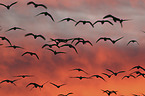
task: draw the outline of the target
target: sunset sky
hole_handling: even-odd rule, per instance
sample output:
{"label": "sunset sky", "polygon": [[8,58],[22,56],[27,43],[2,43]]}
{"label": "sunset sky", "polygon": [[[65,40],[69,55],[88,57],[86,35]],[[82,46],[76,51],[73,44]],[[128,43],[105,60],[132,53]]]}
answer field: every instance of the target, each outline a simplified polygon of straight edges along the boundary
{"label": "sunset sky", "polygon": [[[8,38],[12,44],[23,47],[25,49],[18,49],[8,48],[9,44],[7,41],[0,39],[0,44],[4,44],[0,46],[0,81],[8,79],[11,80],[22,78],[20,77],[14,77],[14,76],[26,74],[29,75],[34,75],[34,77],[23,78],[15,82],[16,86],[12,84],[4,82],[0,84],[0,96],[63,96],[61,94],[67,95],[65,94],[72,92],[69,96],[106,96],[108,95],[101,90],[117,91],[117,95],[111,93],[111,96],[134,96],[131,94],[136,94],[142,96],[142,94],[145,94],[144,87],[145,86],[144,82],[145,78],[141,76],[137,78],[126,78],[122,79],[124,75],[128,75],[135,71],[139,71],[143,73],[145,72],[140,69],[136,69],[130,70],[133,66],[139,65],[145,68],[145,32],[145,0],[32,0],[38,4],[44,4],[48,8],[38,7],[36,8],[32,5],[26,5],[31,0],[17,0],[18,3],[12,6],[9,11],[5,6],[0,5],[0,36],[4,36]],[[51,38],[56,39],[60,38],[61,39],[78,38],[76,37],[81,37],[85,39],[90,41],[93,45],[88,44],[84,44],[84,45],[80,43],[76,46],[75,46],[76,40],[72,43],[76,48],[78,52],[78,54],[72,49],[68,47],[64,47],[60,48],[54,47],[51,49],[58,51],[66,52],[66,54],[59,54],[55,55],[50,51],[41,47],[45,44],[51,44],[55,43],[49,39]],[[108,20],[114,24],[113,26],[108,23],[103,24],[99,23],[95,24],[93,29],[88,23],[84,25],[80,23],[75,27],[75,22],[69,21],[58,22],[67,17],[72,18],[77,21],[82,20],[88,20],[93,23],[98,20],[102,20],[105,15],[111,14],[121,19],[131,19],[128,21],[124,21],[122,28],[119,22],[115,22],[110,18],[105,19]],[[76,78],[71,78],[69,77],[84,76],[88,77],[94,75],[99,75],[103,77],[106,81],[106,82],[99,78],[84,79],[80,80]],[[124,37],[113,45],[110,41],[106,41],[101,40],[96,43],[96,41],[101,37],[107,37],[111,38],[115,40],[121,37]],[[107,69],[113,70],[115,72],[122,71],[126,71],[123,73],[121,73],[116,76],[112,75],[111,79],[101,73],[111,74],[112,73],[106,70]],[[41,85],[48,81],[41,90],[37,88],[30,89],[34,86],[25,87],[30,83],[36,83]],[[46,39],[39,38],[35,39],[31,36],[24,37],[27,33],[42,34]],[[40,57],[39,61],[35,56],[31,56],[27,54],[23,56],[20,56],[26,51],[34,52]],[[47,12],[51,14],[56,22],[52,21],[49,16],[40,15],[36,16],[38,14],[42,12]],[[1,3],[8,5],[17,1],[13,0],[0,0],[0,4]],[[88,75],[82,72],[74,71],[69,71],[76,68],[80,68],[84,70],[89,73]],[[13,30],[5,32],[12,27],[20,27],[26,30]],[[59,85],[66,84],[63,87],[57,88],[48,82],[52,82]],[[134,43],[130,43],[127,47],[127,43],[131,40],[135,40],[140,44]],[[65,44],[64,42],[59,45]],[[71,44],[71,41],[67,42]],[[137,76],[136,74],[133,75]]]}

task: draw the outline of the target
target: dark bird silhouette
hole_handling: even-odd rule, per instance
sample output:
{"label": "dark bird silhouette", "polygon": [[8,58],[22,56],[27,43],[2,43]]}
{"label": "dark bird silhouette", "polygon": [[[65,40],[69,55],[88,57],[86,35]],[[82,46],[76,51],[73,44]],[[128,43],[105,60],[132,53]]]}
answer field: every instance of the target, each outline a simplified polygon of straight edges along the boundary
{"label": "dark bird silhouette", "polygon": [[113,74],[110,75],[105,73],[102,73],[102,74],[107,76],[108,78],[112,78],[111,77]]}
{"label": "dark bird silhouette", "polygon": [[139,46],[139,43],[135,40],[130,40],[127,45],[128,46],[131,42],[134,43],[136,42]]}
{"label": "dark bird silhouette", "polygon": [[80,72],[84,72],[85,74],[89,74],[87,72],[80,68],[76,68],[69,71],[75,71],[75,70]]}
{"label": "dark bird silhouette", "polygon": [[135,66],[134,67],[129,70],[131,70],[136,68],[137,69],[141,69],[145,71],[145,69],[139,65]]}
{"label": "dark bird silhouette", "polygon": [[30,54],[32,57],[33,55],[37,57],[38,61],[39,59],[39,58],[37,54],[32,52],[26,52],[21,55],[24,56],[26,54]]}
{"label": "dark bird silhouette", "polygon": [[113,93],[117,95],[117,91],[111,91],[107,90],[103,90],[102,89],[103,93],[105,93],[109,96]]}
{"label": "dark bird silhouette", "polygon": [[65,21],[69,22],[70,21],[76,22],[74,19],[70,18],[65,18],[59,21],[60,22]]}
{"label": "dark bird silhouette", "polygon": [[114,22],[120,21],[120,19],[110,14],[105,16],[104,15],[103,19],[110,18],[112,18]]}
{"label": "dark bird silhouette", "polygon": [[105,81],[106,81],[102,76],[98,75],[94,75],[90,76],[91,79],[93,77],[100,78]]}
{"label": "dark bird silhouette", "polygon": [[81,21],[76,22],[75,26],[79,24],[79,23],[83,23],[83,25],[87,23],[89,23],[94,29],[94,25],[89,21],[85,21],[79,20]]}
{"label": "dark bird silhouette", "polygon": [[40,6],[46,9],[48,8],[43,4],[37,4],[32,1],[31,1],[26,4],[28,5],[33,4],[35,8],[40,7]]}
{"label": "dark bird silhouette", "polygon": [[37,37],[40,37],[44,40],[46,40],[44,36],[40,35],[34,35],[33,33],[29,33],[25,35],[25,37],[28,36],[33,36],[35,40]]}
{"label": "dark bird silhouette", "polygon": [[106,22],[111,24],[112,25],[114,24],[108,20],[97,20],[97,21],[92,24],[94,25],[99,22],[102,24],[104,24]]}
{"label": "dark bird silhouette", "polygon": [[73,48],[76,52],[78,54],[77,50],[73,45],[69,44],[65,44],[60,46],[61,47],[68,46],[69,48]]}
{"label": "dark bird silhouette", "polygon": [[25,87],[31,86],[29,85],[33,85],[32,89],[31,90],[34,88],[38,88],[39,87],[41,91],[41,87],[42,89],[43,87],[47,82],[48,84],[48,81],[44,83],[45,84],[40,85],[36,83],[30,83]]}
{"label": "dark bird silhouette", "polygon": [[5,46],[7,47],[17,49],[17,48],[24,49],[24,48],[19,46],[13,45],[9,46]]}
{"label": "dark bird silhouette", "polygon": [[113,72],[112,70],[106,69],[108,71],[112,73],[116,76],[120,73],[126,72],[125,71]]}
{"label": "dark bird silhouette", "polygon": [[84,39],[79,37],[77,38],[73,38],[71,43],[73,43],[75,40],[80,41],[84,41]]}
{"label": "dark bird silhouette", "polygon": [[64,94],[60,94],[57,96],[67,96],[71,94],[72,94],[74,93],[69,93],[65,95]]}
{"label": "dark bird silhouette", "polygon": [[136,77],[130,74],[130,75],[125,76],[121,79],[127,78],[131,78],[130,77],[136,78]]}
{"label": "dark bird silhouette", "polygon": [[136,78],[140,76],[144,77],[145,79],[145,73],[138,73],[140,74],[136,76]]}
{"label": "dark bird silhouette", "polygon": [[115,40],[113,40],[110,38],[104,37],[100,37],[96,42],[96,43],[101,40],[103,39],[105,41],[109,40],[114,44],[118,41],[122,39],[124,37],[121,37]]}
{"label": "dark bird silhouette", "polygon": [[1,5],[5,7],[9,10],[10,9],[12,5],[16,4],[18,2],[15,2],[9,5],[7,5],[0,3],[0,5]]}
{"label": "dark bird silhouette", "polygon": [[71,40],[73,39],[55,39],[51,38],[50,37],[51,41],[55,41],[57,45],[58,44],[62,42],[65,43],[66,43]]}
{"label": "dark bird silhouette", "polygon": [[72,78],[77,78],[81,80],[84,78],[87,79],[91,79],[88,77],[81,76],[78,76],[74,77],[69,77]]}
{"label": "dark bird silhouette", "polygon": [[61,48],[57,45],[59,44],[45,44],[41,47],[43,48],[47,46],[49,46],[51,48],[54,46],[59,47],[57,48]]}
{"label": "dark bird silhouette", "polygon": [[67,85],[65,84],[57,85],[51,82],[49,83],[55,86],[55,87],[60,88],[62,86]]}
{"label": "dark bird silhouette", "polygon": [[34,77],[34,75],[19,75],[15,76],[12,77],[20,77],[24,78],[29,77]]}
{"label": "dark bird silhouette", "polygon": [[11,43],[6,37],[0,36],[0,37],[2,40],[6,40],[11,46],[12,44]]}
{"label": "dark bird silhouette", "polygon": [[128,21],[132,19],[121,19],[114,16],[110,14],[105,16],[104,15],[103,19],[108,18],[112,18],[114,22],[120,21],[118,22],[122,25],[120,26],[123,27],[123,24],[121,24],[125,21]]}
{"label": "dark bird silhouette", "polygon": [[5,31],[7,32],[13,30],[19,30],[17,29],[21,30],[25,30],[19,27],[14,27],[12,28],[11,28]]}
{"label": "dark bird silhouette", "polygon": [[62,53],[66,54],[65,53],[67,52],[58,52],[48,48],[45,49],[52,51],[54,54],[55,55]]}
{"label": "dark bird silhouette", "polygon": [[4,80],[0,82],[0,84],[5,82],[13,84],[16,86],[16,85],[17,84],[13,83],[17,81],[21,79],[16,79],[14,80]]}
{"label": "dark bird silhouette", "polygon": [[37,16],[38,16],[42,14],[46,15],[44,16],[48,16],[53,20],[51,21],[55,22],[51,14],[47,12],[42,12],[36,15]]}
{"label": "dark bird silhouette", "polygon": [[141,74],[141,72],[140,71],[136,71],[132,73],[131,74],[131,75],[135,73],[137,74]]}
{"label": "dark bird silhouette", "polygon": [[86,40],[78,40],[80,41],[76,42],[75,46],[81,42],[83,45],[87,43],[89,43],[92,47],[93,45],[90,41]]}

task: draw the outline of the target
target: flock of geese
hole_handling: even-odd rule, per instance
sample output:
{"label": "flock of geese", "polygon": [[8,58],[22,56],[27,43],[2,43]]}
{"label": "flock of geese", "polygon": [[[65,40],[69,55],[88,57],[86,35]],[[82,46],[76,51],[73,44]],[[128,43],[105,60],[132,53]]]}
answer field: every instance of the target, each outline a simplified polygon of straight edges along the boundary
{"label": "flock of geese", "polygon": [[[139,77],[142,76],[140,77],[145,78],[145,72],[144,74],[145,68],[141,67],[143,66],[138,65],[133,67],[129,70],[125,71],[118,71],[116,72],[109,69],[106,69],[107,72],[110,72],[108,73],[102,73],[102,75],[94,74],[92,74],[92,75],[84,70],[85,69],[79,68],[75,68],[67,71],[76,71],[84,73],[84,74],[88,76],[82,76],[66,77],[72,79],[74,78],[75,80],[75,78],[80,80],[87,79],[89,80],[90,78],[90,80],[94,78],[102,80],[105,82],[107,82],[106,78],[107,79],[108,78],[109,80],[112,76],[116,76],[115,77],[119,75],[120,74],[126,73],[127,72],[131,72],[126,74],[128,75],[125,75],[120,79],[124,80],[126,77],[126,79],[133,78],[134,78],[134,79]],[[70,84],[64,84],[66,83],[60,84],[59,85],[49,81],[47,81],[42,84],[40,84],[33,82],[28,83],[25,87],[28,88],[26,87],[32,86],[30,90],[30,91],[35,88],[39,88],[40,90],[45,86],[43,85],[47,86],[45,84],[49,83],[50,84],[57,88],[61,88],[62,86],[66,86]],[[30,75],[26,74],[28,75],[24,74],[26,75],[22,74],[24,75],[17,75],[12,77],[14,77],[18,78],[13,80],[5,79],[7,80],[2,80],[0,83],[1,86],[3,86],[2,83],[14,84],[12,85],[17,86],[15,82],[16,82],[22,79],[27,78],[31,78],[36,76],[34,75]],[[118,95],[118,91],[114,90],[108,90],[108,89],[106,90],[100,89],[100,93],[101,91],[105,94],[109,96],[111,96],[111,94],[115,94],[119,96],[126,96],[124,95]],[[66,95],[62,94],[57,95],[60,96],[67,96],[71,94],[75,94],[71,92]],[[132,94],[132,96],[141,96],[141,95]],[[143,93],[142,92],[142,96],[144,96],[145,96]],[[133,72],[130,71],[133,70]]]}
{"label": "flock of geese", "polygon": [[[80,43],[84,45],[84,44],[88,44],[91,46],[93,46],[92,42],[83,38],[79,37],[77,37],[75,38],[62,39],[58,38],[50,38],[50,41],[55,43],[41,45],[43,50],[44,47],[47,50],[51,51],[54,55],[60,54],[64,54],[67,52],[57,51],[51,48],[55,47],[60,48],[64,47],[68,47],[74,50],[77,55],[78,53],[78,51],[76,47]],[[81,20],[77,21],[71,18],[65,18],[59,21],[58,22],[58,23],[66,21],[68,22],[70,21],[75,22],[75,26],[79,26],[77,25],[81,23],[84,25],[85,24],[90,24],[93,29],[95,25],[95,24],[100,23],[103,25],[105,23],[107,23],[113,26],[114,24],[114,23],[119,22],[122,28],[123,26],[123,22],[131,20],[132,19],[121,19],[110,14],[105,16],[104,16],[102,20],[98,20],[93,23],[89,21]],[[107,82],[107,81],[103,76],[104,76],[108,77],[106,78],[110,78],[113,76],[118,76],[118,74],[122,74],[126,72],[127,71],[121,71],[115,72],[109,69],[106,69],[107,72],[110,72],[108,73],[102,73],[102,77],[101,75],[95,74],[91,75],[87,72],[80,68],[76,68],[69,71],[77,71],[85,73],[85,74],[89,76],[72,76],[68,78],[75,78],[81,80],[86,79],[99,78],[104,81]],[[42,89],[45,84],[49,83],[57,88],[61,88],[63,86],[68,84],[64,84],[58,85],[54,83],[47,81],[42,84],[38,84],[33,82],[27,84],[26,87],[32,86],[31,90],[34,88],[40,88],[40,90]],[[34,77],[34,75],[18,75],[13,77],[20,77],[22,78],[11,80],[7,79],[0,82],[0,85],[2,85],[2,83],[9,83],[15,85],[13,86],[17,86],[15,82],[16,82],[24,78],[30,77]],[[143,76],[141,77],[145,78],[145,73],[144,73],[140,71],[135,71],[127,75],[125,75],[121,78],[122,80],[126,78],[136,78],[140,76]],[[124,36],[123,36],[113,40],[112,38],[106,37],[101,37],[96,40],[96,44],[97,43],[102,40],[105,41],[109,41],[113,44],[114,44],[124,38]],[[26,49],[20,46],[14,45],[13,45],[10,40],[6,37],[4,36],[0,36],[1,40],[7,41],[9,45],[10,46],[6,46],[7,48],[11,48],[18,49],[16,48],[22,49]],[[25,37],[31,36],[32,37],[35,39],[40,38],[44,40],[46,40],[46,38],[42,35],[40,34],[29,33],[25,34]],[[32,5],[36,8],[39,7],[43,7],[44,9],[48,9],[47,8],[44,4],[37,4],[32,1],[31,1],[26,4],[28,5]],[[34,56],[39,60],[40,59],[36,52],[27,51],[21,54],[23,55],[20,56],[24,56],[27,54]],[[107,94],[109,96],[111,96],[111,94],[117,94],[118,91],[112,90],[105,90],[101,89],[100,91]],[[36,15],[37,16],[42,15],[50,17],[50,18],[54,23],[55,21],[55,20],[51,14],[47,12],[42,12]],[[0,5],[6,7],[9,11],[10,9],[10,8],[18,3],[19,2],[14,2],[13,4],[7,5],[0,3]],[[9,29],[4,32],[8,32],[12,30],[20,30],[25,31],[25,29],[18,27],[13,27]],[[135,66],[128,71],[135,69],[140,69],[144,71],[145,71],[145,69],[142,67],[138,65],[139,66]],[[135,40],[131,40],[127,43],[127,47],[130,43],[137,43],[139,46],[139,43]],[[60,96],[67,96],[74,93],[71,92],[67,94],[66,95],[62,94],[57,95]],[[113,24],[111,21],[107,20],[108,18],[113,20]],[[141,95],[131,94],[134,96],[141,96]],[[121,95],[119,96],[123,96],[125,95]],[[143,93],[142,95],[145,96]],[[2,44],[0,44],[0,45],[4,45]],[[76,42],[75,44],[73,43]]]}

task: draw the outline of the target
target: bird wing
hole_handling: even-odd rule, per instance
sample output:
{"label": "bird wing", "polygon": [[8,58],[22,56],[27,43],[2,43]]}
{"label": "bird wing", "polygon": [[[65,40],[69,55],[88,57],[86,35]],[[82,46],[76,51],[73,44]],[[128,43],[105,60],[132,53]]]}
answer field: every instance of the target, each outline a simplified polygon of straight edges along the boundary
{"label": "bird wing", "polygon": [[39,59],[38,55],[35,53],[32,54],[34,55],[38,58],[36,59]]}
{"label": "bird wing", "polygon": [[26,52],[24,53],[20,56],[24,56],[26,54],[30,54],[32,52]]}
{"label": "bird wing", "polygon": [[75,46],[81,42],[79,40],[75,45]]}
{"label": "bird wing", "polygon": [[89,41],[83,41],[88,43],[92,46],[94,45]]}
{"label": "bird wing", "polygon": [[93,26],[97,23],[101,21],[98,20],[94,22],[93,25]]}
{"label": "bird wing", "polygon": [[114,41],[118,41],[122,39],[123,38],[125,37],[121,37],[116,40]]}
{"label": "bird wing", "polygon": [[49,83],[57,87],[59,86],[51,82]]}
{"label": "bird wing", "polygon": [[126,71],[120,71],[116,73],[122,73]]}
{"label": "bird wing", "polygon": [[31,1],[26,4],[28,5],[33,4],[34,5],[38,5],[36,4],[32,1]]}
{"label": "bird wing", "polygon": [[105,22],[107,22],[111,24],[111,25],[115,25],[113,23],[108,20],[105,20]]}
{"label": "bird wing", "polygon": [[18,2],[15,2],[9,5],[10,7]]}
{"label": "bird wing", "polygon": [[98,75],[98,77],[104,80],[105,81],[106,81],[103,77]]}
{"label": "bird wing", "polygon": [[105,39],[105,37],[100,37],[96,42],[96,43],[102,39]]}
{"label": "bird wing", "polygon": [[109,76],[109,75],[105,73],[101,73],[107,76]]}
{"label": "bird wing", "polygon": [[7,5],[0,3],[0,5],[5,6],[3,7],[7,7]]}
{"label": "bird wing", "polygon": [[10,41],[5,37],[5,39],[3,40],[5,40],[11,45],[12,45]]}
{"label": "bird wing", "polygon": [[55,22],[51,14],[47,12],[47,15],[51,18],[53,22]]}
{"label": "bird wing", "polygon": [[56,52],[57,54],[62,53],[66,54],[65,53],[67,52]]}
{"label": "bird wing", "polygon": [[36,83],[30,83],[25,87],[28,87],[30,85],[36,85]]}
{"label": "bird wing", "polygon": [[114,75],[114,72],[112,70],[108,69],[105,70],[112,72]]}
{"label": "bird wing", "polygon": [[38,16],[42,14],[45,14],[47,12],[42,12],[36,15],[37,16]]}
{"label": "bird wing", "polygon": [[131,42],[133,41],[129,41],[127,44],[127,47]]}
{"label": "bird wing", "polygon": [[134,75],[130,75],[131,77],[136,78]]}
{"label": "bird wing", "polygon": [[33,33],[29,33],[25,35],[25,37],[30,35],[34,36],[34,34]]}
{"label": "bird wing", "polygon": [[76,22],[75,26],[78,25],[80,22],[84,22],[82,21],[78,21],[79,22]]}
{"label": "bird wing", "polygon": [[93,26],[92,22],[88,21],[85,22],[88,23],[94,28],[94,24]]}
{"label": "bird wing", "polygon": [[41,6],[45,8],[46,10],[47,8],[45,5],[41,4],[37,4],[37,6]]}
{"label": "bird wing", "polygon": [[128,76],[125,76],[121,79],[123,79]]}
{"label": "bird wing", "polygon": [[51,51],[54,52],[54,50],[47,48],[46,49]]}
{"label": "bird wing", "polygon": [[5,31],[6,32],[7,32],[14,29],[15,28],[11,28]]}
{"label": "bird wing", "polygon": [[40,35],[37,35],[37,36],[42,38],[42,39],[46,40],[44,36]]}
{"label": "bird wing", "polygon": [[70,94],[74,94],[72,93],[68,93],[66,96]]}
{"label": "bird wing", "polygon": [[104,16],[103,19],[111,17],[112,18],[114,18],[114,15],[113,17],[110,13],[109,15]]}
{"label": "bird wing", "polygon": [[49,46],[49,44],[45,44],[41,47],[43,48],[47,46]]}

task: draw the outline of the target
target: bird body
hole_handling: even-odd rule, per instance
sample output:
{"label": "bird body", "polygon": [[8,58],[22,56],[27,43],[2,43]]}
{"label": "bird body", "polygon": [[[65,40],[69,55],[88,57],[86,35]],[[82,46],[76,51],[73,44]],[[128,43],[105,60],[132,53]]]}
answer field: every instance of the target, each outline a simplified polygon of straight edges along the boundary
{"label": "bird body", "polygon": [[65,21],[69,22],[70,21],[76,22],[74,19],[70,18],[65,18],[59,21],[60,22]]}
{"label": "bird body", "polygon": [[83,23],[83,25],[87,23],[89,23],[94,29],[94,25],[89,21],[85,21],[79,20],[81,21],[76,22],[75,26],[79,24],[79,23]]}
{"label": "bird body", "polygon": [[90,76],[91,79],[93,77],[100,78],[105,81],[106,81],[102,76],[98,75],[94,75]]}
{"label": "bird body", "polygon": [[108,20],[98,20],[92,24],[94,25],[99,22],[102,24],[104,24],[106,22],[112,25],[114,24]]}
{"label": "bird body", "polygon": [[33,77],[35,75],[19,75],[15,76],[12,77],[20,77],[24,78],[29,77]]}
{"label": "bird body", "polygon": [[60,88],[62,86],[67,85],[65,84],[57,85],[51,82],[49,83],[55,86],[55,87]]}
{"label": "bird body", "polygon": [[18,48],[25,49],[22,47],[14,45],[10,45],[12,46],[7,46],[5,47],[10,47],[16,49]]}
{"label": "bird body", "polygon": [[21,30],[25,30],[19,27],[14,27],[12,28],[11,28],[5,31],[7,32],[13,30],[19,30],[17,29]]}

